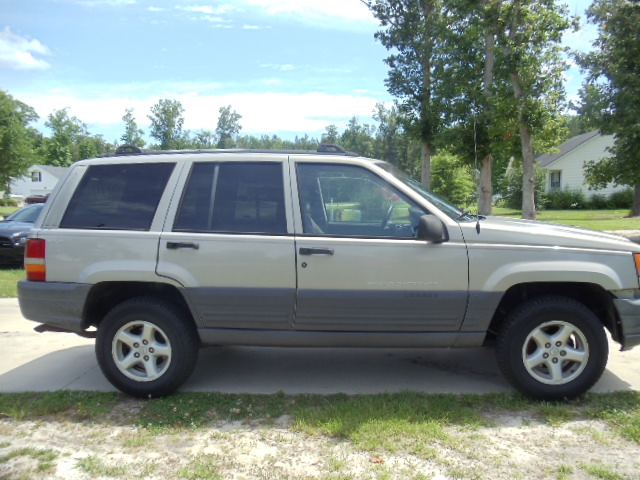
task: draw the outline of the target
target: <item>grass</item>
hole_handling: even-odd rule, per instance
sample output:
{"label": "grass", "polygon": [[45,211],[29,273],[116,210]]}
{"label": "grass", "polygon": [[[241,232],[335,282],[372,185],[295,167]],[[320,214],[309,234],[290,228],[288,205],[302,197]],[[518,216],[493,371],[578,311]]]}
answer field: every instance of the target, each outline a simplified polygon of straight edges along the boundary
{"label": "grass", "polygon": [[[280,476],[281,469],[268,454],[254,467],[257,478],[276,478],[337,480],[402,478],[424,480],[431,477],[411,468],[398,472],[388,459],[395,455],[414,457],[417,461],[439,466],[451,478],[490,478],[488,471],[477,472],[473,466],[489,462],[490,468],[507,471],[518,462],[507,452],[485,452],[482,448],[494,428],[503,427],[494,420],[509,417],[528,419],[519,428],[526,437],[528,428],[547,423],[554,428],[576,421],[596,419],[606,424],[607,447],[628,442],[640,447],[640,392],[590,393],[577,400],[559,403],[532,401],[514,393],[472,395],[404,393],[371,395],[248,395],[212,393],[179,393],[160,399],[142,400],[115,393],[61,391],[57,392],[0,393],[0,432],[9,440],[23,437],[32,424],[51,423],[73,431],[72,422],[97,429],[97,436],[87,442],[100,442],[101,435],[118,432],[120,444],[131,450],[150,450],[158,443],[175,442],[186,447],[182,454],[185,461],[174,465],[172,479],[228,479],[228,472],[236,467],[235,460],[220,446],[191,455],[189,445],[198,438],[225,438],[234,432],[215,432],[218,424],[233,421],[238,425],[238,436],[250,432],[246,450],[233,451],[242,456],[261,444],[273,447],[275,441],[285,448],[300,448],[290,443],[290,436],[274,437],[267,428],[283,415],[290,416],[289,429],[302,443],[327,448],[325,468],[317,476]],[[11,441],[0,443],[0,478],[45,478],[32,472],[50,473],[55,470],[56,451],[13,446]],[[74,459],[77,470],[94,477],[127,478],[146,478],[158,469],[157,460],[143,459],[135,465],[119,462],[110,450]],[[572,464],[561,458],[548,466],[548,474],[557,479],[580,477],[613,480],[627,478],[613,458],[591,458]],[[352,454],[368,457],[371,476],[357,477],[348,466]],[[21,458],[31,461],[16,468],[27,469],[25,476],[2,477],[3,464],[9,467]],[[511,478],[531,478],[519,474]]]}
{"label": "grass", "polygon": [[174,431],[206,429],[215,421],[235,421],[268,425],[284,414],[293,416],[293,429],[309,434],[349,440],[362,449],[392,451],[409,447],[425,437],[447,442],[446,427],[469,430],[492,426],[486,414],[511,412],[521,414],[555,426],[582,418],[604,420],[621,436],[640,445],[640,392],[590,393],[576,400],[565,402],[536,402],[514,393],[457,395],[453,394],[426,394],[411,392],[371,395],[286,395],[282,394],[264,395],[181,392],[164,398],[139,400],[114,392],[57,391],[52,392],[0,393],[0,418],[9,418],[19,421],[85,421],[114,423],[137,426],[152,435]]}
{"label": "grass", "polygon": [[0,298],[6,298],[17,297],[17,282],[21,279],[25,278],[25,273],[24,269],[0,269]]}
{"label": "grass", "polygon": [[20,207],[0,206],[0,218],[4,216],[8,215],[18,210]]}
{"label": "grass", "polygon": [[[601,231],[610,230],[640,230],[640,217],[636,217],[628,218],[629,210],[547,210],[537,212],[536,220],[575,226]],[[493,215],[514,218],[522,218],[522,212],[517,210],[495,207]]]}

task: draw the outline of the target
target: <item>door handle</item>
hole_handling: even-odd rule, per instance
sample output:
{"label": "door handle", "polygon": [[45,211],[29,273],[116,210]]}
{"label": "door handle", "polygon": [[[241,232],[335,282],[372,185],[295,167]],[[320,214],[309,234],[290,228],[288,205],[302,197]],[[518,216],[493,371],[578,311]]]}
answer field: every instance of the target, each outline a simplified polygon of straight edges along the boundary
{"label": "door handle", "polygon": [[169,250],[170,249],[191,248],[196,250],[200,248],[198,243],[190,242],[167,242],[166,246]]}
{"label": "door handle", "polygon": [[334,254],[334,250],[330,248],[300,248],[299,250],[299,254],[302,255],[332,255]]}

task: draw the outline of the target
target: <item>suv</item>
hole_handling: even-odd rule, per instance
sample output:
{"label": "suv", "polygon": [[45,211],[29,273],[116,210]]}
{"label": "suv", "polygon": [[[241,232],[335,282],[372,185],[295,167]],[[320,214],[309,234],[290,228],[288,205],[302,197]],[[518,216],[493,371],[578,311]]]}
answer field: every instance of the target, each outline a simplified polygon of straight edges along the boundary
{"label": "suv", "polygon": [[73,165],[56,187],[30,235],[25,255],[26,279],[19,282],[19,301],[24,317],[44,324],[38,330],[69,331],[96,338],[96,357],[104,374],[116,388],[138,397],[159,396],[174,392],[192,373],[202,344],[314,347],[472,347],[494,344],[500,369],[513,387],[533,399],[568,399],[585,393],[602,375],[609,354],[605,328],[624,350],[640,344],[640,247],[624,238],[586,230],[528,221],[470,215],[444,201],[389,163],[350,155],[333,146],[322,146],[318,152],[234,151],[133,151],[129,146],[108,158],[84,160]]}

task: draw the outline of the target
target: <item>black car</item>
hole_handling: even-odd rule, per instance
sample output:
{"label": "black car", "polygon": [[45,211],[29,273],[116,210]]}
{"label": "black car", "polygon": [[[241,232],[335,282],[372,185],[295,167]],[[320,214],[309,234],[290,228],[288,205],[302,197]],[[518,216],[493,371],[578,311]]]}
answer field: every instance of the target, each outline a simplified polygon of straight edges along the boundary
{"label": "black car", "polygon": [[34,223],[37,219],[44,205],[41,203],[37,203],[25,207],[6,217],[0,223],[0,264],[22,266],[26,239]]}

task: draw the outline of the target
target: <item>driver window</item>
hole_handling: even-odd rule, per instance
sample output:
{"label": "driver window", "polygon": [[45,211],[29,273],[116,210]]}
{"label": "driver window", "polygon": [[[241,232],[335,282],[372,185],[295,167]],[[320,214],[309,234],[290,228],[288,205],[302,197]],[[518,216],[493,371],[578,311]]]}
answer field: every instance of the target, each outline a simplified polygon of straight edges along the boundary
{"label": "driver window", "polygon": [[304,234],[373,237],[391,237],[414,238],[419,217],[426,212],[385,181],[364,168],[346,165],[299,163],[297,169]]}

